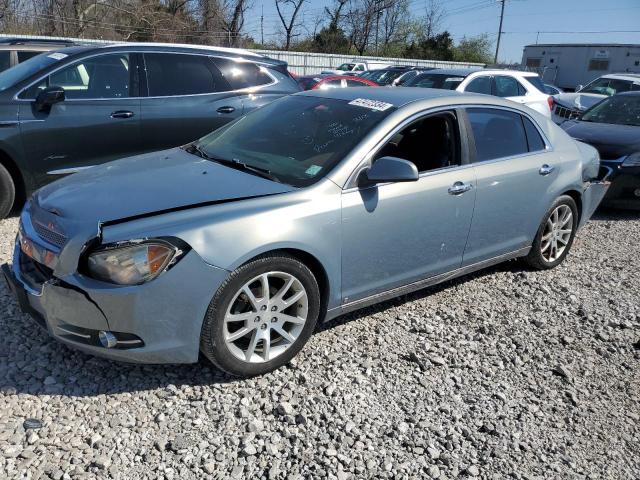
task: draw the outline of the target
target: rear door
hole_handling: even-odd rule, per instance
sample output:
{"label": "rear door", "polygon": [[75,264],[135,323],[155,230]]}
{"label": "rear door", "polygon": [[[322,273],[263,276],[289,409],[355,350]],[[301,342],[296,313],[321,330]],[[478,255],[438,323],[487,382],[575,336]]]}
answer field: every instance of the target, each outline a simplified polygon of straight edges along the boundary
{"label": "rear door", "polygon": [[141,127],[143,148],[147,151],[159,150],[186,144],[199,138],[242,115],[243,109],[242,101],[234,92],[209,55],[165,52],[144,52],[147,97],[141,99]]}
{"label": "rear door", "polygon": [[[138,96],[138,80],[135,55],[124,52],[90,56],[55,71],[19,93],[19,105],[20,125],[25,155],[39,186],[50,181],[60,174],[71,173],[82,167],[91,166],[135,154],[140,152],[140,100]],[[50,111],[37,111],[34,107],[34,101],[39,91],[50,86],[64,87],[66,99],[52,106]]]}
{"label": "rear door", "polygon": [[559,171],[552,162],[550,152],[539,130],[529,118],[513,110],[503,108],[469,107],[466,111],[471,138],[470,143],[475,146],[472,158],[477,183],[475,208],[467,245],[464,255],[463,265],[470,265],[530,246],[544,214],[553,199],[548,197],[553,182]]}

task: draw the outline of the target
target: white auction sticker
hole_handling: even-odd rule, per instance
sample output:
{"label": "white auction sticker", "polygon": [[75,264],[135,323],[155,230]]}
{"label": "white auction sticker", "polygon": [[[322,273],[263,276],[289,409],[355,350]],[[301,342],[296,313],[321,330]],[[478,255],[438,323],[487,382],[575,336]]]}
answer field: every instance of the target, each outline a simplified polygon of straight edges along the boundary
{"label": "white auction sticker", "polygon": [[389,103],[374,100],[361,98],[357,98],[349,102],[349,105],[353,105],[371,109],[371,110],[384,111],[394,106]]}
{"label": "white auction sticker", "polygon": [[50,54],[49,53],[48,57],[57,60],[61,60],[67,57],[67,55],[63,53],[57,52],[55,52]]}

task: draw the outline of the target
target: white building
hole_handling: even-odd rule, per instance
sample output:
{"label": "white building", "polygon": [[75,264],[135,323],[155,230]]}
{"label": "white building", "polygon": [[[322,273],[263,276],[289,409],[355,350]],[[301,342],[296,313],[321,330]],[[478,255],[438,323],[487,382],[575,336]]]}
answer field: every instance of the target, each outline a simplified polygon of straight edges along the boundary
{"label": "white building", "polygon": [[572,90],[578,85],[583,85],[600,76],[609,73],[640,73],[640,44],[536,44],[524,46],[522,65],[538,72],[545,82],[559,86],[560,88]]}

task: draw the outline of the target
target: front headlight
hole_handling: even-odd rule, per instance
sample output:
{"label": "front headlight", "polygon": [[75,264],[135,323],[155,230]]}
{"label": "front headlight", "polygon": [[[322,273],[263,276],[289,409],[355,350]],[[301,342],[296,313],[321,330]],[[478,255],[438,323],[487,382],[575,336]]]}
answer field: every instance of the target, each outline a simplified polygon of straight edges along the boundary
{"label": "front headlight", "polygon": [[636,152],[632,154],[627,156],[624,161],[623,160],[622,166],[627,167],[633,167],[640,166],[640,152]]}
{"label": "front headlight", "polygon": [[169,244],[157,241],[151,241],[143,243],[115,247],[97,251],[89,255],[87,265],[90,276],[98,280],[121,285],[138,285],[152,280],[165,271],[180,251],[175,247]]}

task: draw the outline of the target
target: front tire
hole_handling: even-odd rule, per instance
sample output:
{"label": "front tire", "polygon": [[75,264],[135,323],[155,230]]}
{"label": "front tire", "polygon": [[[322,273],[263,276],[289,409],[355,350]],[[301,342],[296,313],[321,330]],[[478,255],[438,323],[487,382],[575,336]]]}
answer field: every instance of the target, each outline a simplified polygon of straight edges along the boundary
{"label": "front tire", "polygon": [[578,224],[578,211],[577,206],[573,198],[567,195],[561,195],[553,204],[545,216],[539,228],[533,243],[530,253],[525,257],[525,261],[530,267],[541,270],[553,268],[563,262],[570,250],[574,240]]}
{"label": "front tire", "polygon": [[317,282],[311,271],[295,257],[285,254],[277,254],[258,258],[235,270],[216,292],[205,317],[200,341],[202,353],[221,370],[236,376],[251,376],[263,374],[274,370],[289,362],[301,349],[308,340],[316,325],[320,310],[320,294]]}
{"label": "front tire", "polygon": [[15,198],[15,186],[12,177],[4,166],[0,164],[0,219],[6,218],[10,212],[14,204]]}

